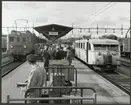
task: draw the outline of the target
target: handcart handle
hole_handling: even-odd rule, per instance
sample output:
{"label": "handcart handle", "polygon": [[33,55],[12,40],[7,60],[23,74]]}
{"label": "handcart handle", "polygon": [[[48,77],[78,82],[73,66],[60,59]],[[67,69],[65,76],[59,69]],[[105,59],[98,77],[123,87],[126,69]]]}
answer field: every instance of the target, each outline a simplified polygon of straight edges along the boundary
{"label": "handcart handle", "polygon": [[16,83],[17,87],[23,87],[27,86],[27,83],[17,83],[17,85]]}

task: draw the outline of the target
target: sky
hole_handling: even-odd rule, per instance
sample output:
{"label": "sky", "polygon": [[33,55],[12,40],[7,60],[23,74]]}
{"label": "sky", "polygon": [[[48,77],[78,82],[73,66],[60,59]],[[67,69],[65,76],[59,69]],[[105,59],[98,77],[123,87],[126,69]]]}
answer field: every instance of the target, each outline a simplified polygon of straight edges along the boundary
{"label": "sky", "polygon": [[[36,26],[40,26],[50,24],[58,24],[67,26],[72,27],[73,24],[73,27],[87,28],[96,27],[97,25],[102,28],[106,27],[117,28],[121,28],[122,23],[124,28],[129,28],[130,24],[130,3],[128,2],[45,2],[47,1],[41,2],[24,2],[18,1],[20,2],[14,1],[3,1],[2,4],[2,27],[10,27],[15,26],[14,20],[16,20],[18,26],[26,26],[33,27],[33,23],[35,27]],[[79,30],[74,29],[72,34],[72,31],[65,36],[66,37],[76,37],[81,35],[87,35],[91,34],[93,36],[98,36],[95,29],[95,31],[92,30],[91,33],[88,33],[88,30],[82,30],[81,34]],[[2,28],[2,32],[6,34],[11,30],[14,28],[10,28],[8,32],[6,28]],[[117,35],[122,36],[121,31],[117,31]],[[104,30],[100,32],[99,33],[99,34],[103,35],[105,31]],[[107,31],[108,34],[114,32],[112,31]],[[38,34],[35,30],[34,33]],[[27,21],[28,19],[28,23],[27,25]],[[125,35],[126,31],[124,31]]]}

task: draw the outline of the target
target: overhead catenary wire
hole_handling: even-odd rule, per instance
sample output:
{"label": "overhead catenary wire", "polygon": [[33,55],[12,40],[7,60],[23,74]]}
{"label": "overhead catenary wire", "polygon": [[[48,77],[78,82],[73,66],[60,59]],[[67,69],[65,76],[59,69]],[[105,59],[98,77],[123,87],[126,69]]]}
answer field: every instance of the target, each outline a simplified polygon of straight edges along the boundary
{"label": "overhead catenary wire", "polygon": [[[102,13],[116,4],[117,2],[114,3],[114,4],[110,6],[105,9],[94,15],[95,16],[89,19],[90,20]],[[90,25],[91,25],[91,24],[90,23]]]}
{"label": "overhead catenary wire", "polygon": [[99,12],[105,8],[109,5],[111,4],[111,0],[110,1],[110,2],[105,5],[104,8],[99,9],[99,10],[91,15],[88,19],[88,21]]}
{"label": "overhead catenary wire", "polygon": [[[95,13],[91,16],[90,17],[88,21],[91,20],[93,18],[92,16],[97,16],[108,9],[116,4],[117,2],[114,3],[113,5],[110,6],[108,6],[110,3],[108,3],[105,7],[107,7],[107,8],[104,9],[104,10],[102,10],[103,8],[99,10],[102,10],[102,11],[99,11],[99,12]],[[96,29],[96,28],[90,28],[90,29]],[[100,28],[100,29],[104,29],[104,28]],[[108,28],[108,29],[112,29],[112,28]],[[76,28],[77,30],[78,28]],[[127,30],[127,29],[124,29]],[[120,29],[118,28],[118,29]],[[108,6],[108,7],[107,6]],[[92,17],[92,18],[91,17]],[[82,28],[81,29],[82,29]],[[85,28],[86,29],[86,28]]]}

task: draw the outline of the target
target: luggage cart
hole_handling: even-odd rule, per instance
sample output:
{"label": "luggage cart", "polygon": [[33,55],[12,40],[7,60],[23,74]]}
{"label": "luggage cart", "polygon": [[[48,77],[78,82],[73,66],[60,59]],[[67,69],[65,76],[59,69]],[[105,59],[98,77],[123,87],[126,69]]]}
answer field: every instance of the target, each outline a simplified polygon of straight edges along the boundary
{"label": "luggage cart", "polygon": [[61,60],[50,60],[50,62],[48,70],[49,71],[48,74],[49,81],[52,82],[53,86],[57,86],[54,84],[54,81],[55,77],[61,79],[61,81],[64,77],[65,81],[69,81],[68,82],[70,81],[75,82],[75,86],[77,86],[77,71],[75,67],[73,66],[75,65],[69,65],[67,60],[63,60],[65,59]]}
{"label": "luggage cart", "polygon": [[[75,65],[64,65],[57,64],[53,65],[49,65],[48,71],[49,69],[48,76],[47,74],[48,82],[49,80],[51,84],[50,83],[50,87],[51,85],[56,86],[60,86],[59,85],[61,86],[65,84],[63,84],[64,81],[68,82],[68,83],[72,81],[72,83],[73,81],[76,87],[77,85],[77,71],[75,67],[73,66]],[[60,84],[58,82],[58,81],[62,83]]]}

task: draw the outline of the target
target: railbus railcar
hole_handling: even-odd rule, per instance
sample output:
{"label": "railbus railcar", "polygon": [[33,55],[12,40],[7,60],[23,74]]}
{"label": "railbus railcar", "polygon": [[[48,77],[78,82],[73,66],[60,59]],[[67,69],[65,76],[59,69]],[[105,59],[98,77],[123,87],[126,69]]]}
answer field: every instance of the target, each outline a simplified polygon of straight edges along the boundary
{"label": "railbus railcar", "polygon": [[76,40],[74,43],[75,48],[76,52],[76,57],[80,59],[91,66],[97,66],[101,68],[101,70],[113,70],[117,68],[117,65],[120,65],[120,60],[119,62],[120,56],[120,46],[118,41],[117,40],[107,39],[88,39],[90,40],[84,39],[80,39],[82,40]]}

